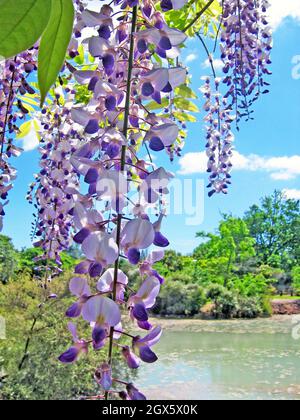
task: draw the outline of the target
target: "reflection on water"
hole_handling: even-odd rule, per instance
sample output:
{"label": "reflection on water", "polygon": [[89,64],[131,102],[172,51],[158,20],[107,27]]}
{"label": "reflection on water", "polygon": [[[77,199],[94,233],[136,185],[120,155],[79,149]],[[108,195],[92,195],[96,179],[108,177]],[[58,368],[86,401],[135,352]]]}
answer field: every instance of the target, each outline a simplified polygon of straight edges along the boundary
{"label": "reflection on water", "polygon": [[171,330],[167,328],[160,344],[155,348],[160,358],[159,362],[153,365],[143,366],[138,380],[140,388],[147,392],[149,399],[194,399],[198,400],[239,399],[281,399],[300,400],[300,341],[293,340],[291,333],[292,325],[290,319],[278,320],[234,321],[233,322],[201,321],[194,321],[188,326],[180,321],[174,321]]}

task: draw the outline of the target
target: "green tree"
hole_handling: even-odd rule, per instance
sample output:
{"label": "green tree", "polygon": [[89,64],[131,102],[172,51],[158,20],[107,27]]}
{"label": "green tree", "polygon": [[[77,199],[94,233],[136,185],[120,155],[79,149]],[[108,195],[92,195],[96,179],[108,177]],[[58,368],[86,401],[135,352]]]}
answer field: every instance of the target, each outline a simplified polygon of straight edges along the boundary
{"label": "green tree", "polygon": [[198,233],[196,237],[209,239],[195,250],[194,255],[197,259],[204,259],[211,260],[218,259],[219,263],[219,273],[224,277],[224,286],[226,287],[231,274],[235,265],[241,264],[255,257],[255,243],[251,236],[246,224],[242,219],[225,215],[219,226],[216,234],[206,234],[202,232]]}
{"label": "green tree", "polygon": [[[36,259],[42,255],[43,255],[43,251],[39,248],[24,248],[19,254],[19,271],[22,273],[27,273],[32,276],[38,275],[40,272],[39,267],[48,265],[47,263],[54,266],[56,264],[50,261],[46,262],[45,260],[37,261]],[[79,260],[74,257],[72,253],[66,252],[62,252],[61,256],[62,268],[65,273],[71,271]]]}
{"label": "green tree", "polygon": [[300,245],[299,241],[300,235],[300,202],[286,199],[282,192],[276,190],[272,196],[264,197],[261,201],[260,206],[256,205],[252,206],[245,216],[245,221],[249,229],[251,235],[255,240],[255,246],[260,263],[269,265],[273,267],[281,267],[289,270],[294,264],[300,265]]}
{"label": "green tree", "polygon": [[18,265],[18,254],[16,250],[13,245],[12,240],[8,237],[0,234],[0,282],[4,284],[8,283],[14,276],[16,272]]}
{"label": "green tree", "polygon": [[300,266],[297,266],[292,269],[292,287],[294,291],[297,295],[300,295]]}

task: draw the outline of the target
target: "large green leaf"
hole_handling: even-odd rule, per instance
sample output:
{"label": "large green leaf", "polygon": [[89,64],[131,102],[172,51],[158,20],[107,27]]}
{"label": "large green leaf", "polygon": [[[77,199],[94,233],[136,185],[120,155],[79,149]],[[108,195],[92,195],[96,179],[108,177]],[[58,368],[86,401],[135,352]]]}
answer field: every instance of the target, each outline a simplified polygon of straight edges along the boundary
{"label": "large green leaf", "polygon": [[174,102],[178,109],[183,111],[187,111],[196,113],[200,112],[200,111],[196,104],[186,99],[182,98],[178,97],[180,98],[175,98]]}
{"label": "large green leaf", "polygon": [[47,27],[43,35],[40,46],[39,53],[38,74],[39,86],[41,94],[41,104],[43,104],[47,94],[52,85],[54,84],[65,60],[67,48],[71,38],[73,28],[74,16],[74,8],[72,0],[52,0],[52,9],[50,19]]}
{"label": "large green leaf", "polygon": [[51,11],[51,0],[0,0],[0,56],[7,58],[9,58],[29,48],[31,48],[40,37],[45,29],[47,25]]}

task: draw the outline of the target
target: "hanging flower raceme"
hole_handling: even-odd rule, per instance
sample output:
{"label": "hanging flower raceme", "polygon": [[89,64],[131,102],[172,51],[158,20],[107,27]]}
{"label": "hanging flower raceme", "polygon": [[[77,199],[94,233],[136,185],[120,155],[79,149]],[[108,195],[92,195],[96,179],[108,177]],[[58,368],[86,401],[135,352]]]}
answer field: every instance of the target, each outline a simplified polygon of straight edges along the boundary
{"label": "hanging flower raceme", "polygon": [[0,67],[0,161],[0,231],[2,230],[3,224],[3,217],[5,214],[5,206],[8,202],[7,200],[9,191],[13,188],[13,182],[16,178],[17,174],[16,170],[11,165],[9,161],[11,157],[16,157],[20,156],[22,149],[15,144],[15,137],[19,132],[18,123],[26,119],[29,112],[27,108],[22,102],[22,95],[31,94],[36,93],[30,85],[27,79],[32,72],[36,70],[36,54],[37,50],[35,47],[30,50],[26,51],[12,59],[8,59]]}
{"label": "hanging flower raceme", "polygon": [[55,99],[52,105],[44,108],[39,118],[41,125],[40,131],[41,143],[39,150],[40,154],[40,172],[36,177],[36,182],[32,184],[27,198],[36,205],[37,211],[37,216],[33,234],[36,238],[35,245],[43,249],[43,254],[37,260],[44,260],[48,263],[52,261],[57,263],[57,272],[61,264],[60,255],[62,251],[69,249],[72,242],[72,234],[74,227],[74,209],[76,205],[76,193],[79,187],[79,177],[77,172],[71,164],[71,156],[84,141],[81,126],[77,131],[71,118],[71,105],[74,99],[71,86],[67,85],[64,90],[60,87],[55,90]]}
{"label": "hanging flower raceme", "polygon": [[234,119],[227,105],[227,101],[220,93],[219,87],[221,79],[214,79],[207,77],[204,82],[204,86],[201,89],[205,99],[205,103],[204,108],[206,112],[205,120],[207,133],[206,138],[207,143],[206,148],[208,160],[208,172],[210,175],[210,181],[208,188],[210,189],[209,196],[211,196],[215,193],[222,193],[227,194],[228,190],[228,186],[231,182],[231,175],[234,137],[231,129],[231,125]]}
{"label": "hanging flower raceme", "polygon": [[[157,297],[164,280],[152,266],[163,257],[163,252],[154,250],[147,259],[144,252],[151,247],[166,248],[170,243],[163,234],[164,198],[169,192],[168,185],[173,176],[161,167],[157,168],[142,157],[150,151],[170,153],[180,142],[180,133],[175,118],[165,118],[147,110],[149,102],[154,101],[158,104],[171,100],[173,92],[177,87],[186,83],[187,72],[183,67],[176,67],[173,59],[179,56],[180,48],[186,39],[184,34],[167,26],[163,14],[149,1],[116,0],[115,5],[120,7],[116,13],[110,6],[104,5],[98,13],[87,9],[77,16],[77,31],[76,40],[96,59],[91,70],[76,69],[76,63],[68,63],[78,85],[88,93],[88,99],[84,104],[80,103],[73,108],[71,114],[74,125],[84,131],[87,142],[73,152],[70,160],[76,173],[81,176],[85,184],[85,193],[73,192],[75,202],[72,214],[77,232],[73,238],[80,247],[85,258],[75,269],[76,274],[70,283],[70,291],[77,299],[66,313],[67,317],[74,319],[81,317],[91,325],[91,336],[82,342],[75,340],[75,351],[73,347],[60,357],[61,361],[77,360],[78,355],[91,344],[95,351],[107,347],[109,356],[96,368],[95,379],[103,393],[96,398],[109,398],[121,384],[126,388],[119,395],[121,399],[145,399],[144,395],[131,383],[127,383],[115,377],[113,364],[114,348],[118,349],[130,368],[137,369],[142,362],[153,363],[158,359],[152,349],[163,333],[159,327],[152,326],[149,320],[149,311],[155,306]],[[141,285],[133,291],[130,280],[119,267],[121,259],[138,268],[141,275]],[[143,330],[149,332],[145,337],[133,335],[125,329],[128,311],[132,320]],[[166,68],[159,67],[153,58],[153,51],[170,60]],[[173,1],[164,6],[165,10],[184,6],[185,1]],[[155,207],[159,218],[152,219],[149,213]],[[132,339],[126,344],[117,342],[123,337]],[[98,279],[96,287],[92,286],[91,279]],[[83,35],[90,33],[94,34],[85,39]],[[84,27],[90,28],[88,32],[83,31]]]}
{"label": "hanging flower raceme", "polygon": [[251,107],[261,94],[268,93],[268,88],[269,84],[266,79],[271,73],[269,69],[271,62],[270,56],[272,48],[272,36],[270,27],[267,18],[267,11],[270,5],[268,0],[223,0],[223,9],[222,22],[223,30],[221,34],[221,57],[224,63],[223,70],[225,74],[224,83],[227,88],[227,92],[226,96],[230,99],[229,105],[233,108],[237,116],[237,125],[242,118],[253,119]]}

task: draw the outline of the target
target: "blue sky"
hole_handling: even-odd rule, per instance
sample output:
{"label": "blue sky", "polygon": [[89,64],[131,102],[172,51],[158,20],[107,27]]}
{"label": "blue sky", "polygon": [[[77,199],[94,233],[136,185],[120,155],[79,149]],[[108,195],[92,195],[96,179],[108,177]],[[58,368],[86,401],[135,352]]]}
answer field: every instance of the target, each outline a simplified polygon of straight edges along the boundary
{"label": "blue sky", "polygon": [[[173,248],[184,253],[190,253],[198,243],[195,237],[196,232],[202,230],[214,231],[222,213],[226,211],[240,216],[252,204],[258,202],[261,197],[277,189],[286,191],[289,197],[300,198],[300,146],[299,142],[300,124],[300,64],[300,48],[299,44],[300,34],[300,0],[272,0],[273,6],[271,21],[274,28],[274,45],[271,84],[271,93],[261,98],[255,107],[255,121],[242,124],[240,133],[236,134],[236,149],[235,162],[236,168],[233,174],[233,184],[227,196],[220,195],[209,198],[203,193],[200,183],[197,189],[200,199],[199,205],[204,212],[203,220],[192,226],[186,224],[187,215],[170,215],[164,226],[164,231],[170,239]],[[33,181],[33,173],[38,172],[38,154],[36,150],[26,152],[14,162],[19,173],[13,190],[10,194],[10,203],[6,208],[3,233],[11,237],[18,248],[31,245],[30,232],[33,209],[25,200],[27,185]],[[207,177],[203,152],[205,143],[205,136],[202,109],[198,123],[189,125],[189,133],[182,159],[172,165],[164,160],[170,171],[175,172],[179,180],[191,179],[194,184],[194,195],[196,188],[196,181],[206,183]],[[189,44],[184,57],[193,76],[193,87],[197,92],[201,85],[201,77],[209,73],[209,69],[205,67],[206,56],[200,45],[195,40]],[[27,143],[25,148],[30,149],[32,145]],[[199,98],[198,104],[200,108],[202,103]]]}

